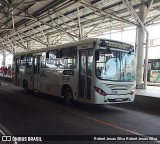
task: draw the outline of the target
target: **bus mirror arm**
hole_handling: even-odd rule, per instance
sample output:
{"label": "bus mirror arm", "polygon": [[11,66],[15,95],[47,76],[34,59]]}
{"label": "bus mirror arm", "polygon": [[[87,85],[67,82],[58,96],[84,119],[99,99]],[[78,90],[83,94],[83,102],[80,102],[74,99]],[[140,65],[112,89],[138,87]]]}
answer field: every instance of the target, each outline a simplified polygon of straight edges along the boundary
{"label": "bus mirror arm", "polygon": [[110,48],[107,48],[106,50],[106,54],[111,54],[112,53]]}
{"label": "bus mirror arm", "polygon": [[47,51],[46,54],[46,58],[49,59],[49,51]]}

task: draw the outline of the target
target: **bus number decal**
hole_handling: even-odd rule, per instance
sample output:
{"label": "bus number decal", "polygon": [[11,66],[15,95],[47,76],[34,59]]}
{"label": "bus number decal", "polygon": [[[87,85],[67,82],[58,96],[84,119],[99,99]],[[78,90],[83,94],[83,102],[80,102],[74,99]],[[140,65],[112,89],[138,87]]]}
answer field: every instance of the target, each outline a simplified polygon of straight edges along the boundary
{"label": "bus number decal", "polygon": [[70,81],[70,76],[63,76],[63,79],[65,82]]}

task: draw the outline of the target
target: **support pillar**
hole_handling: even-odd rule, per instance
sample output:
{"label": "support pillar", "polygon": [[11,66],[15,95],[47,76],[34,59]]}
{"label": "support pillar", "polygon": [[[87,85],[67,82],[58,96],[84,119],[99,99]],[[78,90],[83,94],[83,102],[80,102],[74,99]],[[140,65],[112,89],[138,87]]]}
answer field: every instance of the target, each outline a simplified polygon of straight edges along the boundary
{"label": "support pillar", "polygon": [[[137,41],[138,39],[137,44],[137,62],[136,77],[136,88],[139,89],[143,89],[144,87],[143,81],[144,67],[144,44],[145,32],[143,28],[142,28],[140,24],[139,25],[137,28],[137,37],[138,35]],[[142,5],[139,10],[139,17],[144,24],[145,22],[145,18],[147,10],[147,6],[146,5]]]}
{"label": "support pillar", "polygon": [[2,65],[5,66],[6,64],[6,52],[4,48],[3,50],[3,54]]}

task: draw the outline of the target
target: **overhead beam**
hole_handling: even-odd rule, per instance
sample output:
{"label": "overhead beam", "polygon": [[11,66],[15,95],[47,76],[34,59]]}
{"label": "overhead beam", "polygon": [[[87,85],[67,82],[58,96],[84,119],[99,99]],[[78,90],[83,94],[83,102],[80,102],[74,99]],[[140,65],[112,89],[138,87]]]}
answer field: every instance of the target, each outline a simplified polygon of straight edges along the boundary
{"label": "overhead beam", "polygon": [[28,2],[23,3],[24,5],[33,4],[40,2],[51,1],[53,0],[33,0]]}
{"label": "overhead beam", "polygon": [[77,41],[67,32],[66,31],[66,30],[61,27],[51,16],[48,12],[50,18],[52,21],[53,22],[65,33],[74,41]]}
{"label": "overhead beam", "polygon": [[3,43],[0,43],[3,45],[0,45],[0,47],[1,47],[10,53],[13,54],[12,50],[11,50],[7,48],[6,49],[6,45],[5,47]]}
{"label": "overhead beam", "polygon": [[85,38],[86,38],[91,31],[92,31],[102,23],[103,23],[106,18],[105,18],[102,20],[97,24],[89,31],[85,34],[86,35],[82,37]]}
{"label": "overhead beam", "polygon": [[61,18],[56,12],[56,16],[60,19],[58,20],[62,20],[60,21],[64,23],[63,24],[67,27],[69,27],[67,28],[71,31],[70,32],[74,33],[74,35],[70,33],[72,36],[78,38],[76,35],[76,32],[75,34],[73,30],[72,32],[72,27],[65,22],[63,18]]}
{"label": "overhead beam", "polygon": [[0,31],[8,30],[6,31],[14,30],[11,28],[0,28]]}
{"label": "overhead beam", "polygon": [[135,20],[139,22],[139,23],[142,27],[145,32],[148,33],[148,31],[145,26],[144,23],[145,22],[142,22],[135,10],[134,10],[132,6],[128,0],[122,0],[126,6],[128,10],[129,10],[131,14],[134,18]]}
{"label": "overhead beam", "polygon": [[5,16],[10,17],[19,18],[32,19],[36,19],[34,17],[28,16],[16,15],[12,14],[8,14]]}
{"label": "overhead beam", "polygon": [[95,11],[99,12],[109,15],[107,16],[112,19],[115,18],[113,19],[119,21],[133,25],[137,25],[136,24],[127,20],[112,14],[106,11],[104,11],[96,7],[95,7],[92,5],[88,3],[81,0],[79,3],[83,6],[85,6],[93,10],[97,10]]}
{"label": "overhead beam", "polygon": [[79,34],[79,39],[82,39],[83,38],[82,33],[81,22],[80,17],[79,4],[77,4],[77,12],[78,22]]}
{"label": "overhead beam", "polygon": [[151,0],[151,2],[150,2],[145,16],[145,21],[146,19],[148,14],[151,8],[154,1],[155,0]]}
{"label": "overhead beam", "polygon": [[14,53],[12,48],[12,50],[11,51],[12,46],[11,48],[10,46],[5,39],[1,37],[2,39],[9,49],[7,49],[5,45],[2,43],[1,43],[4,47],[5,49],[12,52],[12,55]]}
{"label": "overhead beam", "polygon": [[32,36],[29,35],[25,33],[21,33],[21,35],[27,36],[29,38],[42,44],[46,46],[46,43],[43,42],[37,39]]}
{"label": "overhead beam", "polygon": [[148,25],[153,22],[153,21],[159,17],[160,17],[160,14],[159,14],[153,18],[146,23]]}
{"label": "overhead beam", "polygon": [[41,32],[47,45],[48,47],[49,45],[46,35],[43,30],[43,26],[42,28],[40,21],[39,24],[39,25],[41,29]]}
{"label": "overhead beam", "polygon": [[21,41],[23,44],[23,45],[20,43],[27,51],[29,50],[25,45],[25,44],[20,34],[17,32],[18,36],[21,40]]}

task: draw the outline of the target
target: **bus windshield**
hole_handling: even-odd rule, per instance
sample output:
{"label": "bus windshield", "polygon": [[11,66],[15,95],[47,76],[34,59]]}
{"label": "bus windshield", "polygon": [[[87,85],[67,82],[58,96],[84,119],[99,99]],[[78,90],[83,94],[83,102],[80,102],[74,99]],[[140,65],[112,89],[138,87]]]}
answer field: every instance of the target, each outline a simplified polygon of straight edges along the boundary
{"label": "bus windshield", "polygon": [[104,80],[117,81],[131,82],[135,81],[135,56],[133,52],[123,51],[114,50],[110,49],[109,54],[106,50],[102,49],[96,50],[99,51],[99,60],[96,61],[96,74],[97,78]]}

